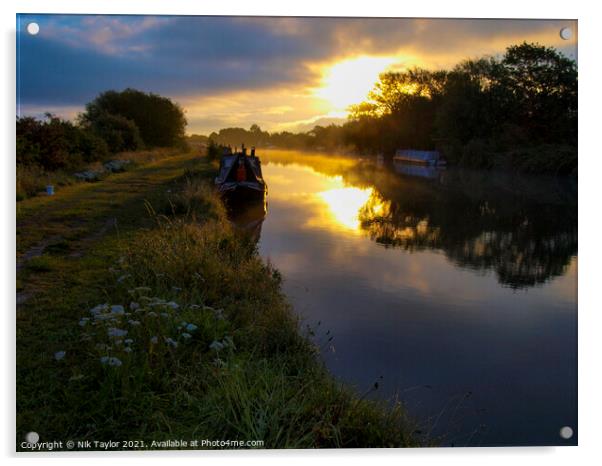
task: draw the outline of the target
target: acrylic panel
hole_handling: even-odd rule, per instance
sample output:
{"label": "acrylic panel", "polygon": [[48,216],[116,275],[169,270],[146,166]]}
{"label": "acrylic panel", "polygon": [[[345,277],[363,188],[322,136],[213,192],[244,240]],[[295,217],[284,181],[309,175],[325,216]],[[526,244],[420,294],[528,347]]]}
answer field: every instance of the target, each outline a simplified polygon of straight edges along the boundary
{"label": "acrylic panel", "polygon": [[577,445],[577,20],[176,16],[22,14],[17,16],[16,201],[17,209],[17,451],[539,446]]}

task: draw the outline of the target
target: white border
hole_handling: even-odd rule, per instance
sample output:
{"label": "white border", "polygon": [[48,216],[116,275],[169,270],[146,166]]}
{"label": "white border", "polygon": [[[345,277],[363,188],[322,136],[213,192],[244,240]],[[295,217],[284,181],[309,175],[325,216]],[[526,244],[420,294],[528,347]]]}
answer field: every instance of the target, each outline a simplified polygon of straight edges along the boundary
{"label": "white border", "polygon": [[521,463],[540,463],[548,465],[592,464],[601,457],[596,448],[601,434],[600,387],[600,310],[596,305],[596,280],[601,259],[599,244],[600,183],[598,179],[602,166],[599,145],[601,99],[600,86],[602,72],[599,57],[601,20],[592,2],[576,0],[529,2],[522,0],[507,0],[496,2],[474,2],[467,0],[416,2],[387,2],[383,0],[327,2],[323,0],[306,0],[292,4],[275,0],[202,2],[194,3],[188,0],[153,1],[122,0],[118,2],[102,0],[73,1],[11,0],[1,3],[2,14],[3,60],[2,87],[4,108],[2,114],[2,174],[5,180],[1,183],[3,216],[2,289],[7,305],[2,308],[3,381],[0,385],[3,415],[1,425],[2,452],[11,464],[16,459],[14,452],[14,360],[14,308],[15,212],[14,189],[15,27],[16,12],[45,13],[197,14],[232,15],[366,16],[502,18],[562,18],[579,20],[579,149],[580,154],[579,187],[579,426],[580,447],[546,448],[494,448],[472,449],[300,451],[204,452],[155,452],[148,454],[135,453],[27,455],[21,457],[19,464],[32,464],[52,458],[61,463],[73,461],[100,464],[109,459],[128,459],[137,464],[164,464],[169,457],[184,463],[243,461],[250,464],[304,464],[309,461],[325,464],[341,461],[358,465],[373,462],[392,464],[408,461],[424,464],[469,465]]}

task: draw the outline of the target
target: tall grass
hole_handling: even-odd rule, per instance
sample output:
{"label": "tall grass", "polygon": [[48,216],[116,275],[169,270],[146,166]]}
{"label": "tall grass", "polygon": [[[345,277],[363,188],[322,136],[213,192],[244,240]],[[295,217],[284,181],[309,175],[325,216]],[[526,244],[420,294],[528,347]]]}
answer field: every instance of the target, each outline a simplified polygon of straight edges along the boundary
{"label": "tall grass", "polygon": [[[415,426],[401,405],[380,403],[364,399],[335,380],[322,366],[316,346],[301,332],[300,323],[281,291],[280,274],[258,256],[254,243],[231,227],[221,202],[207,185],[189,179],[163,214],[154,214],[157,227],[137,232],[121,241],[121,258],[112,266],[98,303],[90,309],[79,309],[72,329],[65,331],[81,342],[54,361],[58,372],[46,381],[45,406],[34,418],[21,418],[18,430],[37,428],[46,435],[77,439],[137,439],[151,447],[151,442],[170,439],[261,440],[265,448],[362,447],[404,447],[421,445],[421,440],[414,436]],[[34,401],[21,398],[19,409]]]}

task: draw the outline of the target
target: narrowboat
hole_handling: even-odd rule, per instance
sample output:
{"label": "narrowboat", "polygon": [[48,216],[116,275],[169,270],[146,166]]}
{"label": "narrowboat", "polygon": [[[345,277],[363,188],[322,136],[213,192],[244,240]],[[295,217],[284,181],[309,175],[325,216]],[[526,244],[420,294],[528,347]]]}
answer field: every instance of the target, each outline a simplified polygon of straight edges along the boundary
{"label": "narrowboat", "polygon": [[442,167],[446,166],[446,161],[441,156],[440,151],[430,151],[406,149],[398,149],[394,156],[394,161],[402,163],[434,167]]}
{"label": "narrowboat", "polygon": [[227,150],[221,158],[220,163],[219,173],[215,180],[215,184],[220,194],[224,196],[230,203],[239,202],[264,200],[267,193],[267,185],[263,179],[260,160],[255,153],[255,148],[251,148],[250,154],[247,156],[247,150],[243,145],[240,152]]}

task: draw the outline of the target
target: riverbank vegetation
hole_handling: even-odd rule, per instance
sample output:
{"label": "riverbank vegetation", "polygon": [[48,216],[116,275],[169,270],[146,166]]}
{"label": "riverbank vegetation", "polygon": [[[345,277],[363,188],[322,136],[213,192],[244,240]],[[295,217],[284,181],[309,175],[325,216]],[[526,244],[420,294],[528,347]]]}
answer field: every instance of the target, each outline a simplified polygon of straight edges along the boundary
{"label": "riverbank vegetation", "polygon": [[[221,202],[205,182],[214,175],[215,167],[188,154],[169,161],[177,177],[129,200],[118,194],[104,214],[119,218],[119,228],[93,240],[84,254],[74,259],[68,246],[48,250],[30,264],[25,263],[20,279],[31,295],[17,313],[17,434],[19,438],[32,429],[47,438],[143,440],[148,448],[152,442],[171,439],[260,440],[264,448],[419,446],[425,442],[401,405],[372,402],[334,380],[319,360],[319,348],[307,338],[312,329],[304,330],[281,292],[279,272],[259,258],[253,241],[232,227]],[[107,180],[103,193],[118,181],[142,189],[135,170]],[[97,211],[81,205],[80,222]],[[68,202],[68,191],[54,200]],[[35,216],[35,209],[24,211],[23,215]],[[88,185],[88,191],[96,191],[99,185]],[[29,234],[27,227],[21,227],[21,236]],[[140,215],[132,215],[134,203]]]}
{"label": "riverbank vegetation", "polygon": [[243,142],[257,146],[353,152],[361,154],[382,153],[390,156],[398,149],[440,150],[451,165],[475,168],[497,168],[536,173],[569,174],[577,172],[577,66],[575,61],[566,57],[556,50],[536,44],[523,44],[508,47],[503,56],[465,60],[449,70],[408,69],[404,71],[383,73],[365,101],[351,107],[349,119],[344,125],[317,126],[306,133],[279,132],[267,133],[254,124],[248,131],[241,128],[227,128],[208,135],[209,139],[221,144],[239,145]]}
{"label": "riverbank vegetation", "polygon": [[49,184],[61,187],[77,182],[72,173],[79,170],[96,170],[104,162],[127,155],[129,162],[139,162],[162,154],[186,151],[184,132],[186,122],[183,111],[177,104],[166,98],[129,89],[120,92],[108,91],[101,94],[86,106],[86,110],[73,122],[48,114],[42,119],[27,117],[16,118],[17,200],[33,196]]}

